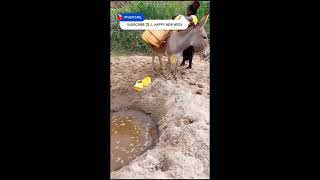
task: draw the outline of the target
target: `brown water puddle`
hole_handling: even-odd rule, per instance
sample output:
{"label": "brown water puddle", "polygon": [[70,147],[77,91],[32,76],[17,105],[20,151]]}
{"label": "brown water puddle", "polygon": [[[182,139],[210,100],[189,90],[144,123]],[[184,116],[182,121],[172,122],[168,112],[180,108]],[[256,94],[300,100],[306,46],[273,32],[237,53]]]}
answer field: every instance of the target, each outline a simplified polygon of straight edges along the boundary
{"label": "brown water puddle", "polygon": [[139,111],[130,110],[123,112],[116,112],[112,114],[111,127],[111,171],[117,170],[126,165],[154,145],[158,137],[158,131],[156,123],[152,119],[151,117]]}

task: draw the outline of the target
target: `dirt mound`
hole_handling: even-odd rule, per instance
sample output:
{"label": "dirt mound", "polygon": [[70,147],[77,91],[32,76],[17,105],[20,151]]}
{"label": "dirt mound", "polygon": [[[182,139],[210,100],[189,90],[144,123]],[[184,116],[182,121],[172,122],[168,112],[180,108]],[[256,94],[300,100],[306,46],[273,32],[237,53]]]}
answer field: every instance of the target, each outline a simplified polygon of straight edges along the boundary
{"label": "dirt mound", "polygon": [[[147,151],[124,167],[117,171],[111,172],[111,178],[152,178],[150,179],[159,178],[209,178],[209,92],[209,62],[200,60],[199,57],[195,57],[193,69],[180,69],[177,81],[166,80],[160,76],[152,79],[154,81],[142,93],[136,92],[132,87],[136,81],[147,75],[151,75],[151,57],[145,56],[131,56],[129,57],[112,57],[111,74],[112,93],[111,104],[112,110],[118,110],[127,108],[142,111],[149,114],[157,120],[159,131],[159,138],[155,147]],[[201,89],[202,93],[196,92]]]}

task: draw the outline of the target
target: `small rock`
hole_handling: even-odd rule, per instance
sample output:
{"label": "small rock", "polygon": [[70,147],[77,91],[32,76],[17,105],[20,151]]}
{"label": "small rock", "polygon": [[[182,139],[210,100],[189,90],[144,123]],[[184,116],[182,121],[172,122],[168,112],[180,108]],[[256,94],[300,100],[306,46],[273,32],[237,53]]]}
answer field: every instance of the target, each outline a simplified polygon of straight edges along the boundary
{"label": "small rock", "polygon": [[202,89],[198,89],[196,92],[196,94],[197,94],[201,95],[203,92],[203,90]]}
{"label": "small rock", "polygon": [[203,88],[203,85],[202,84],[198,84],[198,86],[199,88]]}
{"label": "small rock", "polygon": [[189,82],[189,85],[195,85],[197,84],[193,82]]}

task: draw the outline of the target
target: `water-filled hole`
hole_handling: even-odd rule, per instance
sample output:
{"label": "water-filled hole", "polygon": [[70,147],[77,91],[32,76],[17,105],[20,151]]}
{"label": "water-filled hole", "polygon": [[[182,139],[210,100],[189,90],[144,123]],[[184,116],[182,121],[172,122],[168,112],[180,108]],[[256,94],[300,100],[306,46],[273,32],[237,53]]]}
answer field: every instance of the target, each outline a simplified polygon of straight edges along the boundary
{"label": "water-filled hole", "polygon": [[156,123],[151,116],[144,113],[140,111],[134,110],[123,110],[118,112],[113,112],[111,115],[112,119],[111,120],[111,171],[118,170],[132,161],[142,154],[147,150],[154,146],[159,136],[158,132],[158,128]]}

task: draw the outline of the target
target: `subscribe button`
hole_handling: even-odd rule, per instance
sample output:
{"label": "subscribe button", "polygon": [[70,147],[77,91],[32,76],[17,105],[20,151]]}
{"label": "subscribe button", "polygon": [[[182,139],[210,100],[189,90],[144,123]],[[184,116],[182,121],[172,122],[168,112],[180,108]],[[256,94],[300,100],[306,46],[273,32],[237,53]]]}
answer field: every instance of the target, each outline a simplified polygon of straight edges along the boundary
{"label": "subscribe button", "polygon": [[116,15],[116,19],[120,22],[119,24],[121,29],[126,30],[183,30],[187,28],[189,24],[189,23],[186,19],[178,20],[145,20],[145,18],[144,14],[136,13],[122,13]]}

